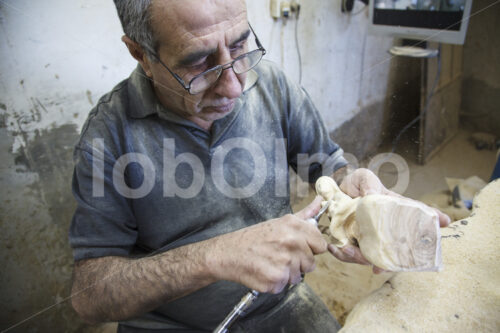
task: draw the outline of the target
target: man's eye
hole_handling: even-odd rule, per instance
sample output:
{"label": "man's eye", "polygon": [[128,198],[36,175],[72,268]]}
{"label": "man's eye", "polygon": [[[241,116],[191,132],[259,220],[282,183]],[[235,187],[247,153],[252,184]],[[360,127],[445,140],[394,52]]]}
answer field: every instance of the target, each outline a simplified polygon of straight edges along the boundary
{"label": "man's eye", "polygon": [[209,67],[208,64],[208,60],[206,59],[204,60],[191,65],[187,66],[188,71],[195,74],[198,74],[204,71]]}
{"label": "man's eye", "polygon": [[230,51],[231,49],[231,53],[232,52],[236,51],[241,50],[243,49],[243,45],[239,45],[231,47]]}
{"label": "man's eye", "polygon": [[244,50],[246,45],[246,41],[235,45],[231,46],[230,51],[232,53],[238,53]]}
{"label": "man's eye", "polygon": [[207,62],[205,60],[205,62],[195,65],[191,66],[192,69],[196,69],[205,68],[207,66]]}
{"label": "man's eye", "polygon": [[206,66],[207,62],[207,58],[206,57],[202,59],[201,59],[194,63],[193,63],[188,66],[190,68],[198,68],[204,66]]}

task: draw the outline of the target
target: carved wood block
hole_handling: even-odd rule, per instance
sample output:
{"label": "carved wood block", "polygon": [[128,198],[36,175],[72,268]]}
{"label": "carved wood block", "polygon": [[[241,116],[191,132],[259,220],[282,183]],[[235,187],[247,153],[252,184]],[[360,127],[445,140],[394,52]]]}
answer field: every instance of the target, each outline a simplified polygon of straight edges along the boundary
{"label": "carved wood block", "polygon": [[434,210],[422,203],[407,198],[383,195],[371,195],[353,199],[341,191],[333,179],[329,177],[321,177],[316,184],[316,192],[327,201],[332,200],[327,212],[331,222],[329,228],[333,243],[340,248],[349,244],[358,246],[365,258],[373,264],[381,268],[392,271],[435,271],[440,270],[442,265],[441,252],[441,241],[438,215]]}

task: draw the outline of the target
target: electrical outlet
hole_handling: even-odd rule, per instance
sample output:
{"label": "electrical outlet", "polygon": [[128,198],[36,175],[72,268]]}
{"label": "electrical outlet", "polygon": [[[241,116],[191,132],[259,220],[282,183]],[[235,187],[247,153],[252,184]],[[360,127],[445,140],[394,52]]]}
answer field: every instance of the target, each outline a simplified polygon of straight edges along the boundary
{"label": "electrical outlet", "polygon": [[271,15],[274,19],[278,19],[282,17],[286,19],[294,17],[292,13],[298,13],[300,9],[300,4],[298,0],[293,0],[289,1],[283,0],[270,0],[270,7]]}
{"label": "electrical outlet", "polygon": [[280,18],[281,14],[281,1],[279,0],[271,0],[270,5],[271,16],[275,19],[276,19]]}
{"label": "electrical outlet", "polygon": [[289,18],[290,16],[291,9],[290,4],[288,1],[282,1],[280,6],[281,8],[281,15],[285,18]]}

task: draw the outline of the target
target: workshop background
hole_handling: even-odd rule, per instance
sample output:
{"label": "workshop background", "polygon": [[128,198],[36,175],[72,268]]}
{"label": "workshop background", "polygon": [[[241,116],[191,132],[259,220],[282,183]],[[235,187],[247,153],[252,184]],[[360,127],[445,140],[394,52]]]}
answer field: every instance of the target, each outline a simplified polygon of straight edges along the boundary
{"label": "workshop background", "polygon": [[[0,330],[12,328],[14,332],[93,332],[102,329],[85,325],[71,309],[69,297],[73,259],[67,238],[68,229],[75,205],[70,188],[73,165],[71,152],[88,113],[102,95],[130,74],[136,64],[120,40],[123,34],[112,0],[47,0],[43,1],[13,0],[0,0],[0,229]],[[360,161],[372,156],[418,113],[421,68],[419,60],[394,58],[387,51],[400,40],[367,34],[368,13],[362,2],[356,2],[352,14],[342,13],[340,0],[303,0],[299,20],[292,14],[289,19],[273,20],[269,14],[270,0],[247,0],[249,19],[268,53],[265,57],[279,64],[292,79],[302,84],[311,96],[336,141]],[[451,139],[460,137],[460,144],[467,145],[468,133],[485,132],[500,138],[500,5],[496,4],[470,18],[466,44],[449,52],[461,55],[454,58],[461,69],[442,89],[455,89],[449,95],[460,115],[460,133],[454,133]],[[472,12],[493,4],[495,0],[475,0]],[[479,172],[486,182],[494,165],[485,165]],[[420,184],[419,195],[425,192],[421,187],[427,185],[433,190],[444,184],[444,180],[439,183]],[[494,163],[494,152],[484,159]],[[301,54],[301,62],[299,66],[298,46]],[[454,150],[460,154],[460,146]]]}

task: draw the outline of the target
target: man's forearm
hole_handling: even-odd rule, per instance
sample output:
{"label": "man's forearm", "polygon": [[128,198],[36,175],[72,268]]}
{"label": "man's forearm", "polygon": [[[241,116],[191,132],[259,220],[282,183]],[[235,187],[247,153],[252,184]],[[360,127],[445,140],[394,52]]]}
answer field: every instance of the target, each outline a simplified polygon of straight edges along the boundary
{"label": "man's forearm", "polygon": [[176,299],[212,283],[214,279],[209,272],[207,259],[208,249],[208,241],[188,245],[154,256],[137,259],[131,259],[120,257],[105,257],[80,261],[75,264],[72,297],[73,308],[88,322],[116,321],[126,319],[151,310],[166,302]]}

